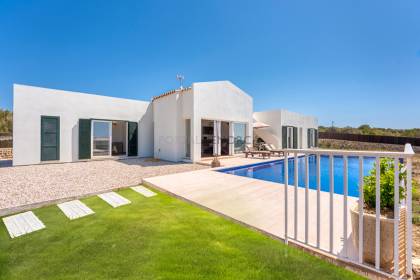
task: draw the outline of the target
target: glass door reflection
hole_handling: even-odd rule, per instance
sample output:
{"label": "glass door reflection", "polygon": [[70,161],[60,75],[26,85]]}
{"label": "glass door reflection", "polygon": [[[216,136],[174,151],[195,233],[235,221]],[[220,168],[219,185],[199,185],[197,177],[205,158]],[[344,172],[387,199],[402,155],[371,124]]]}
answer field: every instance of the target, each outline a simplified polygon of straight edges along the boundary
{"label": "glass door reflection", "polygon": [[111,122],[107,121],[92,121],[92,156],[96,157],[107,156],[111,156],[111,142],[112,144],[111,137],[112,133]]}

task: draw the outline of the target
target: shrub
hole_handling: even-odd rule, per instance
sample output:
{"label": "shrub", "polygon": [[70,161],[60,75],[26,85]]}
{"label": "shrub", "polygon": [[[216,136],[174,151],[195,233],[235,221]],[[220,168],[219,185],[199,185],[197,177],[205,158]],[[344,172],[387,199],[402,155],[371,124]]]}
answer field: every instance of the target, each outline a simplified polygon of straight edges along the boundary
{"label": "shrub", "polygon": [[[389,158],[381,158],[380,163],[380,206],[381,210],[394,210],[394,160]],[[375,209],[376,205],[376,162],[374,166],[367,176],[364,177],[364,187],[363,185],[364,200],[365,204],[368,209]],[[398,165],[399,171],[399,182],[403,179],[406,181],[406,171],[403,172],[403,166],[400,162]],[[406,193],[404,188],[400,184],[399,191],[399,196],[400,200],[405,198]]]}

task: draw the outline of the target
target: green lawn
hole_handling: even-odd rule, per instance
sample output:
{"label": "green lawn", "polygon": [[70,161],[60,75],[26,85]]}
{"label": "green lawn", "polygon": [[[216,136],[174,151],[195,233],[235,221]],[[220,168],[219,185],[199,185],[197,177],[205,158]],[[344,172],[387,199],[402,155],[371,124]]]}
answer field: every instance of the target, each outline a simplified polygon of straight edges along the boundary
{"label": "green lawn", "polygon": [[152,198],[144,198],[130,189],[124,189],[118,193],[131,200],[133,204],[114,209],[97,197],[82,200],[97,213],[93,215],[70,222],[55,205],[33,211],[45,223],[46,229],[13,239],[9,238],[3,223],[0,228],[0,279],[106,279],[115,278],[138,279],[271,279],[354,279],[359,278],[356,274],[326,262],[257,232],[162,193]]}

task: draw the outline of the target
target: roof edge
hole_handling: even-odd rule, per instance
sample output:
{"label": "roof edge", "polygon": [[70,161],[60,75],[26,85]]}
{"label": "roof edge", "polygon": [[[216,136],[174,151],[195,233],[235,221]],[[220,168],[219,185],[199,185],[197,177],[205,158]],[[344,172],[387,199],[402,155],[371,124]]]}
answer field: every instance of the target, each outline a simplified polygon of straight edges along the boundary
{"label": "roof edge", "polygon": [[[59,94],[68,94],[85,95],[99,97],[115,99],[120,100],[126,100],[136,102],[146,103],[150,103],[150,101],[137,99],[133,98],[118,97],[96,93],[83,92],[79,91],[68,90],[55,88],[51,88],[47,87],[30,85],[26,84],[22,84],[14,83],[13,86],[13,94],[15,94],[15,92],[18,87],[25,88],[42,90],[59,92]],[[50,91],[49,94],[53,94]]]}
{"label": "roof edge", "polygon": [[159,95],[155,96],[152,98],[152,102],[158,99],[171,95],[176,93],[180,93],[185,92],[192,89],[191,85],[190,87],[188,87],[180,89],[176,89],[170,90],[166,92]]}

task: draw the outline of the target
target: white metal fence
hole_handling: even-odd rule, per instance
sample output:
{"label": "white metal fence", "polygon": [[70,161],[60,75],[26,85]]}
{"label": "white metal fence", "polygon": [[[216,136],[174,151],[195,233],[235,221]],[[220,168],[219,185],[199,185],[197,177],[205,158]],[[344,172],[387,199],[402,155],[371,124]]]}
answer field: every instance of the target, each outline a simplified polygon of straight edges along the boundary
{"label": "white metal fence", "polygon": [[[412,159],[414,152],[410,144],[406,144],[404,152],[389,152],[355,151],[311,149],[284,149],[284,194],[285,198],[284,209],[285,213],[284,226],[286,243],[290,240],[310,246],[334,255],[343,260],[372,270],[399,278],[403,278],[407,276],[412,276],[412,211],[411,207],[412,199]],[[406,172],[406,181],[400,181],[399,167],[394,169],[394,201],[393,238],[393,260],[392,270],[384,269],[381,265],[381,214],[380,197],[381,193],[380,186],[380,158],[387,158],[392,159],[397,167],[402,163],[404,167],[402,172]],[[365,157],[375,158],[376,174],[376,201],[374,235],[374,264],[368,264],[364,259],[365,242],[364,227],[363,165]],[[357,157],[359,168],[358,180],[359,198],[357,202],[358,220],[358,233],[352,231],[349,227],[348,162],[348,157]],[[321,224],[321,207],[327,207],[321,204],[321,156],[328,156],[329,164],[329,199],[325,200],[329,202],[328,224]],[[343,190],[341,206],[343,213],[336,213],[334,205],[337,201],[334,189],[334,157],[343,157]],[[303,198],[298,198],[299,158],[304,157],[304,171],[304,183],[305,187],[304,196],[304,209],[298,208],[298,201]],[[309,208],[314,206],[309,203],[309,191],[316,191],[316,230],[312,228],[309,222]],[[309,156],[316,156],[316,190],[309,190]],[[334,249],[335,227],[341,227],[343,242],[340,254]],[[328,227],[329,249],[325,250],[320,246],[321,230],[324,226]],[[293,186],[289,187],[289,161],[293,162],[294,167],[293,174],[294,181]],[[303,229],[299,229],[298,215],[299,211],[304,211],[304,218]],[[346,237],[351,234],[355,235],[359,238],[357,247]],[[316,233],[316,242],[309,242],[309,231]],[[399,192],[401,186],[405,190],[405,199],[400,201]],[[400,218],[405,220],[402,234],[400,227]],[[297,239],[298,232],[304,230],[303,238]],[[400,213],[402,208],[405,212],[405,218]],[[289,223],[293,223],[293,230],[289,228]],[[289,205],[291,197],[294,205]],[[291,215],[294,220],[289,222]],[[292,198],[290,193],[294,189]],[[349,253],[349,246],[353,249]],[[293,236],[290,231],[294,232]]]}

